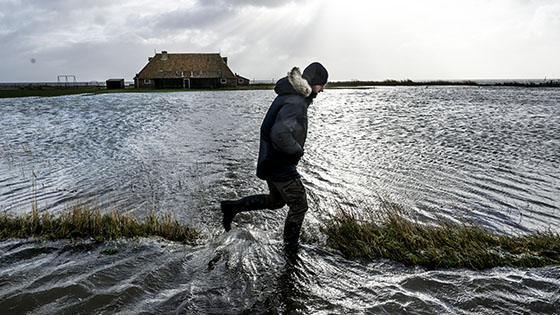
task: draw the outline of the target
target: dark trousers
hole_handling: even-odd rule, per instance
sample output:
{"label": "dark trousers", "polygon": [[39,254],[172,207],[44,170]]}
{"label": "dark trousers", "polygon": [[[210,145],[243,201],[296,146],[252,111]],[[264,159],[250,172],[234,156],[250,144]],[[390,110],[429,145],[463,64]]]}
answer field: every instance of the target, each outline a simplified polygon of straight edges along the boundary
{"label": "dark trousers", "polygon": [[295,223],[295,224],[301,225],[308,208],[307,198],[305,189],[301,180],[298,178],[285,182],[277,182],[267,181],[269,189],[269,193],[266,198],[265,208],[272,209],[278,209],[287,204],[289,208],[289,211],[285,222]]}
{"label": "dark trousers", "polygon": [[283,182],[267,181],[269,189],[269,194],[252,195],[232,202],[235,212],[231,218],[232,220],[235,213],[246,211],[265,209],[278,209],[287,204],[289,208],[288,214],[285,221],[284,230],[284,240],[286,248],[297,249],[300,231],[306,213],[308,208],[307,198],[305,189],[301,180],[299,178]]}
{"label": "dark trousers", "polygon": [[266,209],[279,209],[287,204],[289,208],[288,215],[284,224],[284,248],[288,251],[296,252],[299,247],[299,236],[307,208],[307,195],[301,179],[298,178],[283,182],[279,182],[267,181],[269,194],[253,195],[245,197],[238,200],[225,200],[221,202],[220,206],[224,215],[223,220],[224,229],[228,232],[231,228],[231,223],[237,213],[246,211]]}

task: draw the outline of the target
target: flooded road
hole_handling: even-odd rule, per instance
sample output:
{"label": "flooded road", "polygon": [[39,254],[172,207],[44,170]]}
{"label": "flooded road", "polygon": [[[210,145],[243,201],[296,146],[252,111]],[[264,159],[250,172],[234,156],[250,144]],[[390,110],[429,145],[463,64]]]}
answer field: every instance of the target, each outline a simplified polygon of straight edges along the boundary
{"label": "flooded road", "polygon": [[368,261],[348,260],[324,245],[325,237],[319,230],[339,204],[360,205],[374,203],[379,195],[404,205],[415,216],[427,221],[441,217],[453,221],[469,220],[497,232],[511,234],[560,229],[560,89],[449,87],[412,88],[399,87],[361,90],[326,90],[309,109],[309,134],[304,158],[298,167],[311,196],[311,205],[304,224],[303,249],[297,258],[285,256],[282,250],[282,228],[287,209],[239,214],[230,233],[223,233],[218,201],[266,191],[266,184],[255,177],[260,122],[274,96],[273,91],[238,91],[96,95],[43,98],[0,99],[0,211],[17,214],[29,212],[35,199],[41,211],[60,212],[78,202],[88,201],[104,209],[131,212],[140,217],[150,211],[175,214],[180,221],[204,232],[197,245],[183,245],[156,239],[117,240],[100,244],[88,241],[5,240],[0,242],[0,308],[11,314],[96,313],[281,313],[451,313],[455,314],[510,313],[552,314],[560,312],[560,267],[529,269],[496,268],[484,271],[454,270],[428,270],[406,266],[387,260]]}

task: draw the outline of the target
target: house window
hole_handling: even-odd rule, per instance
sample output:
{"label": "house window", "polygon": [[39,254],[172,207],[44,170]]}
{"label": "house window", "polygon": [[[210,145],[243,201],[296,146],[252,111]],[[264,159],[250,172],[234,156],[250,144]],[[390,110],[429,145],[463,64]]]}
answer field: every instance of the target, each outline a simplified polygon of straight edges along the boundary
{"label": "house window", "polygon": [[227,79],[225,78],[221,78],[220,81],[221,84],[226,84],[227,83]]}
{"label": "house window", "polygon": [[144,79],[144,84],[148,85],[151,84],[151,80],[149,79]]}
{"label": "house window", "polygon": [[238,83],[241,84],[245,83],[244,82],[244,79],[240,79],[242,78],[238,79]]}

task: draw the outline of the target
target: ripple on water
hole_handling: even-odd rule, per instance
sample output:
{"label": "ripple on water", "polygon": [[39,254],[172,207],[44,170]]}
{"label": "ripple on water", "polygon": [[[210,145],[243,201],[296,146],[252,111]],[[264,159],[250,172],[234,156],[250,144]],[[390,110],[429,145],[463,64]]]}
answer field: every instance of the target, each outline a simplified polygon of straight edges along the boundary
{"label": "ripple on water", "polygon": [[36,199],[41,210],[60,211],[81,200],[95,203],[106,209],[135,212],[139,216],[151,210],[175,214],[180,222],[191,224],[203,231],[204,237],[197,246],[185,246],[154,239],[143,239],[100,243],[60,241],[10,240],[0,241],[0,309],[15,313],[201,313],[287,313],[291,312],[310,313],[556,313],[560,311],[558,267],[531,269],[500,268],[478,272],[463,270],[428,271],[383,260],[372,261],[348,260],[324,248],[318,226],[336,209],[332,202],[351,206],[374,205],[378,195],[392,199],[425,220],[441,217],[458,222],[467,219],[505,234],[559,228],[559,118],[556,110],[560,95],[556,89],[510,89],[447,87],[443,88],[382,88],[366,90],[330,90],[322,94],[309,109],[309,134],[304,157],[299,167],[309,191],[311,208],[305,222],[306,242],[297,260],[286,256],[282,252],[282,228],[287,209],[240,214],[231,233],[222,233],[217,200],[264,192],[267,185],[254,177],[261,119],[275,94],[271,91],[240,91],[126,94],[40,98],[1,99],[2,116],[0,148],[0,211],[17,213],[28,212]]}

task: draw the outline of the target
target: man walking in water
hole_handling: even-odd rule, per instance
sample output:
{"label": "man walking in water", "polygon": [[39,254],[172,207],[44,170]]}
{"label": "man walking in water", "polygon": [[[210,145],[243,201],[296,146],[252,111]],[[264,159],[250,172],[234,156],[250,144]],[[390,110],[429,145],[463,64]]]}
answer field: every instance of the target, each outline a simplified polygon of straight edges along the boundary
{"label": "man walking in water", "polygon": [[275,91],[278,95],[272,103],[262,123],[260,133],[260,146],[257,167],[257,176],[267,182],[270,194],[251,195],[238,200],[226,200],[221,202],[221,209],[223,213],[223,226],[226,231],[231,230],[231,223],[238,212],[265,209],[278,209],[287,204],[289,209],[284,228],[284,245],[286,250],[293,252],[299,248],[299,236],[305,214],[308,208],[306,192],[296,167],[304,152],[304,144],[306,139],[308,122],[307,115],[307,109],[317,95],[322,91],[328,79],[328,72],[320,63],[315,62],[307,66],[302,73],[296,66],[283,78],[276,83]]}

